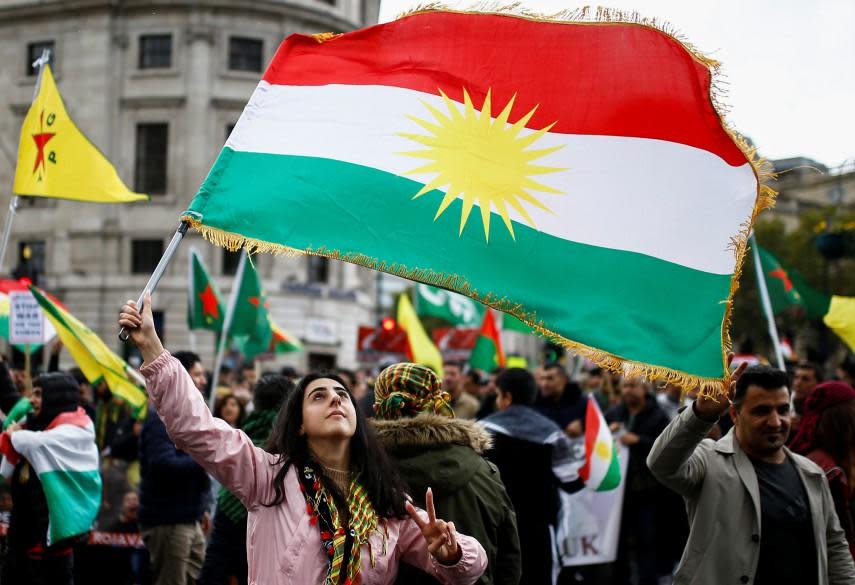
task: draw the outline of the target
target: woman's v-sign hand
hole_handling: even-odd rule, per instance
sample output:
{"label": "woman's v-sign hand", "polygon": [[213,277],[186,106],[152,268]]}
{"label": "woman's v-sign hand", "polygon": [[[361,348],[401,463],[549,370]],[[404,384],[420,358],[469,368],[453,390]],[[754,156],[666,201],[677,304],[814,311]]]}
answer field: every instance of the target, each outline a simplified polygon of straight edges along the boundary
{"label": "woman's v-sign hand", "polygon": [[455,565],[462,556],[462,552],[458,545],[455,528],[453,522],[446,522],[436,517],[431,488],[427,488],[425,500],[425,507],[428,518],[426,522],[410,502],[406,502],[406,509],[413,520],[420,529],[427,543],[430,554],[440,563],[447,566]]}

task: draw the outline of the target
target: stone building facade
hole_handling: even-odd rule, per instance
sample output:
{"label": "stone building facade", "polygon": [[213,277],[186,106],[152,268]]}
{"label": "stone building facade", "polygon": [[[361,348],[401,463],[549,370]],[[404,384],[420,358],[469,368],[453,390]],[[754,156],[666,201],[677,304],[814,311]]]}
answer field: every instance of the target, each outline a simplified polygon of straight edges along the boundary
{"label": "stone building facade", "polygon": [[[152,194],[150,202],[108,205],[22,197],[3,268],[7,274],[15,267],[22,250],[28,246],[42,285],[62,299],[70,310],[120,352],[127,351],[116,339],[115,315],[122,301],[138,296],[176,227],[179,215],[199,187],[279,43],[291,33],[342,32],[376,22],[380,0],[158,0],[145,2],[132,0],[0,0],[0,175],[0,185],[6,186],[0,198],[4,217],[12,185],[21,123],[31,101],[36,77],[29,63],[45,48],[52,49],[55,76],[70,116],[95,145],[108,156],[129,188]],[[307,352],[279,357],[277,364],[287,363],[301,369],[335,365],[355,367],[357,327],[375,322],[375,273],[354,266],[315,258],[277,258],[266,256],[255,259],[270,298],[272,314],[279,325],[304,340]],[[191,338],[186,326],[188,248],[197,248],[225,294],[230,288],[237,257],[190,235],[159,286],[152,308],[169,348],[190,348]],[[207,364],[213,363],[213,334],[196,333],[197,348]]]}
{"label": "stone building facade", "polygon": [[836,206],[842,209],[855,209],[855,159],[850,159],[837,167],[830,168],[805,156],[772,161],[779,178],[771,184],[779,192],[776,205],[769,213],[770,217],[775,217],[782,220],[789,230],[798,226],[801,214],[808,210],[815,210]]}

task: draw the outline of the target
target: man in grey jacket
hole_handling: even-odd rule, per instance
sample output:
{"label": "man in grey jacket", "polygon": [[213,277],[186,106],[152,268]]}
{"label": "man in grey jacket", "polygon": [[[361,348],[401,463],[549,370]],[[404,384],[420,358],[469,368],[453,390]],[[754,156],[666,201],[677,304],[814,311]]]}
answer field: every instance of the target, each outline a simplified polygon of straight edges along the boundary
{"label": "man in grey jacket", "polygon": [[821,469],[809,460],[789,451],[784,445],[789,433],[791,418],[787,373],[769,367],[755,366],[745,369],[743,365],[734,375],[730,388],[730,413],[735,426],[726,436],[715,442],[704,437],[728,407],[728,400],[700,398],[675,418],[657,439],[647,459],[650,470],[662,483],[681,494],[686,502],[690,525],[690,536],[676,574],[675,585],[767,584],[782,585],[812,583],[820,585],[850,585],[855,583],[855,567],[833,505],[826,479]]}

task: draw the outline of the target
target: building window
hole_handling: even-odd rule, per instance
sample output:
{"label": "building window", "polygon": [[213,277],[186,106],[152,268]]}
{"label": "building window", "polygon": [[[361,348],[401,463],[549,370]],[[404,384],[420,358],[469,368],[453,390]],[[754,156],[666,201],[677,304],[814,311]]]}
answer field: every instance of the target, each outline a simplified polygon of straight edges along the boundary
{"label": "building window", "polygon": [[27,46],[27,53],[26,74],[29,76],[33,76],[38,74],[38,68],[33,66],[33,63],[41,57],[44,50],[50,50],[50,55],[48,63],[52,66],[54,65],[55,51],[55,42],[51,40],[29,43]]}
{"label": "building window", "polygon": [[307,256],[308,264],[308,282],[311,284],[325,284],[328,282],[329,274],[329,259],[322,257],[309,255]]}
{"label": "building window", "polygon": [[157,34],[155,35],[142,35],[139,39],[139,69],[147,69],[170,68],[172,64],[172,36],[169,34]]}
{"label": "building window", "polygon": [[167,159],[168,137],[168,123],[143,123],[137,125],[136,142],[135,177],[135,190],[142,193],[153,194],[162,194],[166,192],[167,182]]}
{"label": "building window", "polygon": [[331,6],[335,6],[336,4],[336,0],[318,0],[322,3],[327,4]]}
{"label": "building window", "polygon": [[232,252],[223,248],[222,263],[222,275],[236,275],[237,270],[241,255],[241,251]]}
{"label": "building window", "polygon": [[229,42],[229,69],[238,71],[261,72],[263,63],[263,41],[258,39],[245,38],[241,37],[230,37]]}
{"label": "building window", "polygon": [[227,142],[236,125],[236,123],[230,123],[226,125],[225,132],[225,139]]}
{"label": "building window", "polygon": [[20,241],[18,245],[18,255],[17,264],[13,271],[13,277],[17,279],[26,278],[38,286],[40,283],[41,277],[44,273],[46,264],[46,248],[45,241],[41,240],[31,240],[29,241]]}
{"label": "building window", "polygon": [[152,274],[163,254],[163,241],[160,239],[136,239],[131,241],[131,272],[134,274]]}

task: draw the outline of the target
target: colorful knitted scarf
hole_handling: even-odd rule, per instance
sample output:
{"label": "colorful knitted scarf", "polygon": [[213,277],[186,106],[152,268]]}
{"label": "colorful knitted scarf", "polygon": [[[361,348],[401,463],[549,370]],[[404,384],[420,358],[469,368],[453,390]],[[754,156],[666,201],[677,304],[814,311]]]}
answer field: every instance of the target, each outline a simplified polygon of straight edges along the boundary
{"label": "colorful knitted scarf", "polygon": [[[361,584],[360,565],[360,547],[368,542],[369,537],[378,527],[378,516],[365,491],[359,482],[357,476],[351,480],[347,502],[348,510],[347,527],[343,522],[331,493],[324,486],[316,467],[313,463],[306,463],[297,467],[301,490],[306,498],[310,522],[318,526],[324,550],[328,557],[328,570],[324,585],[357,585]],[[372,568],[375,564],[375,555],[369,544]],[[386,540],[384,534],[382,554],[386,554]]]}
{"label": "colorful knitted scarf", "polygon": [[429,413],[454,417],[449,394],[442,390],[440,381],[434,372],[426,367],[411,363],[398,363],[388,367],[381,372],[375,383],[375,412],[377,417],[384,420],[392,420],[404,417],[411,417],[421,413]]}

